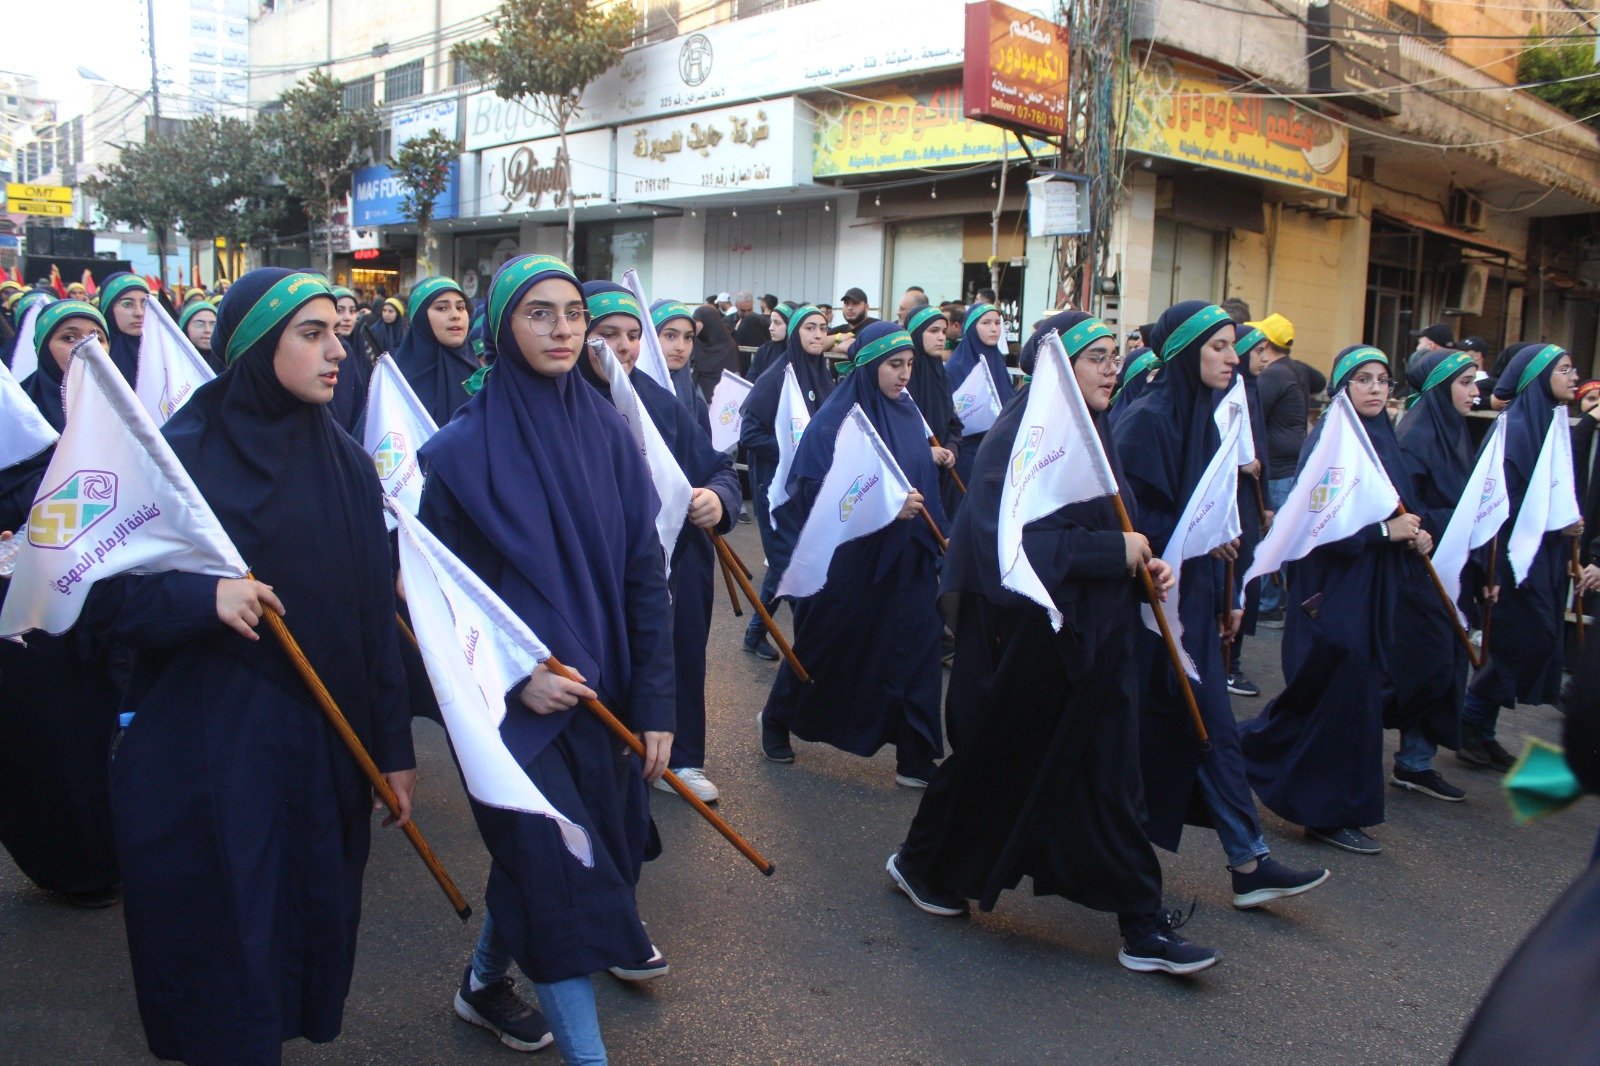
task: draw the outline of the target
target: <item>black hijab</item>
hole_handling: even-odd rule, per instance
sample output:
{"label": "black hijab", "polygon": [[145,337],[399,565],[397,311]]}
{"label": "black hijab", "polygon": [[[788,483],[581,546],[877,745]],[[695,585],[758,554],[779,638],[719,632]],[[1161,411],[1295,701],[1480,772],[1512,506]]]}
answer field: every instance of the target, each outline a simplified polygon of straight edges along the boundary
{"label": "black hijab", "polygon": [[[1394,426],[1386,408],[1371,417],[1356,413],[1391,483],[1408,509],[1415,511],[1420,508],[1411,477],[1409,462],[1397,438]],[[1371,364],[1381,365],[1386,371],[1390,369],[1388,357],[1378,349],[1365,345],[1353,345],[1341,350],[1336,356],[1328,387],[1330,401],[1347,389],[1354,372],[1361,367]],[[1327,420],[1325,413],[1315,426],[1302,447],[1296,473],[1296,477],[1319,441]]]}
{"label": "black hijab", "polygon": [[696,369],[696,377],[704,387],[713,387],[720,378],[723,370],[739,371],[739,351],[722,315],[713,307],[703,304],[693,309],[693,318],[699,326],[694,342],[692,358]]}
{"label": "black hijab", "polygon": [[409,325],[394,357],[397,366],[437,426],[444,426],[469,397],[462,384],[480,368],[467,338],[459,347],[448,347],[438,340],[431,327],[429,308],[440,297],[453,293],[465,299],[464,291],[451,278],[431,277],[421,282],[412,290],[409,303]]}
{"label": "black hijab", "polygon": [[1476,368],[1468,353],[1439,349],[1411,360],[1406,377],[1415,391],[1417,400],[1404,416],[1395,432],[1399,444],[1414,471],[1427,474],[1442,496],[1459,499],[1471,474],[1473,455],[1465,418],[1452,402],[1452,384],[1463,372]]}
{"label": "black hijab", "polygon": [[141,337],[125,333],[118,326],[114,307],[117,300],[130,293],[141,293],[148,297],[150,290],[145,280],[127,271],[118,271],[108,276],[100,285],[97,303],[105,318],[111,360],[131,387],[136,383]]}
{"label": "black hijab", "polygon": [[784,352],[763,372],[745,399],[742,409],[755,414],[766,425],[774,425],[783,384],[785,367],[793,365],[800,390],[805,399],[808,412],[813,416],[834,389],[835,379],[825,356],[808,354],[800,345],[799,334],[801,325],[812,316],[821,317],[821,312],[813,306],[807,305],[796,310],[793,314]]}
{"label": "black hijab", "polygon": [[924,336],[928,327],[935,321],[944,319],[943,312],[930,306],[919,309],[908,320],[906,327],[912,341],[915,359],[908,391],[929,426],[944,445],[956,416],[951,388],[944,360],[936,355],[929,355],[924,348]]}

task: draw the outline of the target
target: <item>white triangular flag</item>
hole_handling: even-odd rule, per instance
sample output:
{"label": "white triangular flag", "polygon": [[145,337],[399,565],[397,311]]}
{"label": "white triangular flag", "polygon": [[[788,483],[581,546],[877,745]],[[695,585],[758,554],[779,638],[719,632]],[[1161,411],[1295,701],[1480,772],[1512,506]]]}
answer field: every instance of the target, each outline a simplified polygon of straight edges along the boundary
{"label": "white triangular flag", "polygon": [[1272,529],[1257,547],[1256,560],[1240,582],[1241,587],[1257,577],[1278,571],[1285,563],[1303,558],[1316,548],[1345,539],[1366,526],[1384,521],[1394,514],[1401,497],[1387,475],[1345,391],[1341,390],[1327,409],[1319,440],[1304,462],[1302,470],[1274,518]]}
{"label": "white triangular flag", "polygon": [[0,469],[4,469],[40,454],[58,439],[58,435],[9,371],[0,362]]}
{"label": "white triangular flag", "polygon": [[1545,534],[1563,529],[1579,521],[1581,516],[1576,497],[1574,464],[1572,459],[1570,429],[1565,407],[1559,406],[1552,409],[1548,431],[1509,536],[1507,554],[1513,577],[1519,586],[1524,582]]}
{"label": "white triangular flag", "polygon": [[774,431],[777,438],[779,455],[778,463],[768,489],[769,521],[775,531],[778,527],[775,511],[789,499],[787,485],[796,450],[811,417],[792,364],[786,364],[775,418]]}
{"label": "white triangular flag", "polygon": [[650,305],[636,271],[631,268],[623,273],[622,284],[630,290],[638,302],[643,316],[641,335],[641,348],[634,368],[643,371],[665,389],[673,391],[670,368],[664,355],[650,312]]}
{"label": "white triangular flag", "polygon": [[589,341],[590,349],[600,356],[615,407],[628,424],[646,462],[660,502],[655,523],[668,571],[677,539],[683,528],[692,499],[693,489],[637,395],[626,373],[609,346],[600,337]]}
{"label": "white triangular flag", "polygon": [[139,350],[139,358],[134,392],[158,425],[162,424],[192,396],[194,390],[217,376],[166,312],[158,299],[151,297],[146,300],[146,312]]}
{"label": "white triangular flag", "polygon": [[720,452],[726,451],[737,445],[742,425],[742,406],[752,387],[752,383],[730,370],[724,369],[711,397],[710,410],[711,436],[713,447]]}
{"label": "white triangular flag", "polygon": [[95,582],[127,572],[183,571],[236,579],[247,575],[243,560],[165,439],[94,336],[75,346],[66,377],[65,402],[66,423],[31,509],[0,620],[0,636],[15,637],[36,628],[58,635],[76,623],[88,590]]}
{"label": "white triangular flag", "polygon": [[[385,499],[394,501],[410,514],[418,513],[424,479],[418,462],[421,446],[438,430],[436,425],[407,382],[391,356],[385,353],[375,362],[369,385],[364,417],[362,446],[373,459]],[[389,527],[394,529],[394,520],[385,514]]]}
{"label": "white triangular flag", "polygon": [[[1504,468],[1506,423],[1503,413],[1495,421],[1463,490],[1459,502],[1439,540],[1432,557],[1433,565],[1452,605],[1456,604],[1461,592],[1461,577],[1471,552],[1497,535],[1511,515]],[[1458,619],[1464,627],[1467,621],[1457,606]]]}
{"label": "white triangular flag", "polygon": [[[1238,492],[1239,437],[1242,429],[1248,433],[1247,415],[1243,409],[1233,407],[1234,414],[1215,452],[1190,497],[1160,558],[1179,576],[1186,560],[1202,556],[1239,536],[1242,528],[1237,504]],[[1161,605],[1189,677],[1199,680],[1199,671],[1182,643],[1183,628],[1179,619],[1179,587],[1175,586]],[[1162,631],[1151,607],[1146,603],[1141,609],[1146,626],[1156,633]]]}
{"label": "white triangular flag", "polygon": [[1233,376],[1233,382],[1214,411],[1214,416],[1220,434],[1226,435],[1231,421],[1236,417],[1243,417],[1242,429],[1238,437],[1236,466],[1245,466],[1255,461],[1257,457],[1254,439],[1250,424],[1249,401],[1242,374],[1236,371]]}
{"label": "white triangular flag", "polygon": [[976,364],[965,380],[957,387],[952,397],[956,413],[962,422],[964,435],[969,436],[986,432],[993,424],[1002,409],[996,386],[985,359],[980,356]]}
{"label": "white triangular flag", "polygon": [[506,746],[499,730],[507,712],[508,695],[529,677],[537,664],[551,657],[548,649],[487,585],[402,506],[388,500],[385,508],[399,526],[399,563],[413,628],[465,784],[472,797],[486,806],[544,816],[556,822],[567,849],[586,867],[593,867],[593,846],[586,831],[562,814],[542,794]]}
{"label": "white triangular flag", "polygon": [[32,302],[18,328],[11,368],[11,372],[16,381],[21,383],[38,370],[38,362],[36,323],[41,313],[52,301],[40,299]]}
{"label": "white triangular flag", "polygon": [[777,595],[804,599],[823,589],[833,556],[840,545],[878,531],[896,519],[912,487],[859,404],[854,405],[841,423],[836,439],[832,463],[818,491],[816,501],[798,537],[788,566],[779,583]]}
{"label": "white triangular flag", "polygon": [[1059,631],[1064,619],[1023,548],[1024,526],[1065,506],[1117,493],[1116,480],[1057,331],[1052,331],[1040,342],[1037,363],[1018,432],[1008,458],[1000,498],[997,539],[1001,584],[1045,607],[1054,628]]}

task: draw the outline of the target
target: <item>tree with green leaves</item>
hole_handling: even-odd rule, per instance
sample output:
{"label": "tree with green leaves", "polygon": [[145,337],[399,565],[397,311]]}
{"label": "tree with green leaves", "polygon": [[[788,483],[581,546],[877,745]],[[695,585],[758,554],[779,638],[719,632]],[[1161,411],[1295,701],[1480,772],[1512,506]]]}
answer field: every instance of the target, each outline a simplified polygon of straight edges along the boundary
{"label": "tree with green leaves", "polygon": [[271,233],[286,210],[282,186],[273,180],[275,163],[271,148],[246,121],[230,117],[203,116],[187,123],[175,146],[182,158],[180,179],[186,192],[178,206],[178,221],[190,241],[192,271],[198,268],[201,246],[211,247],[217,238],[226,238],[232,244],[243,244]]}
{"label": "tree with green leaves", "polygon": [[155,238],[161,277],[165,282],[167,256],[178,228],[184,201],[190,191],[183,179],[184,160],[181,145],[174,139],[154,138],[145,142],[129,144],[121,149],[118,162],[104,167],[101,176],[84,180],[81,188],[96,201],[99,211],[107,221],[123,223],[146,231]]}
{"label": "tree with green leaves", "polygon": [[451,166],[460,154],[460,147],[454,138],[438,130],[430,130],[427,134],[403,144],[390,162],[391,169],[405,189],[401,212],[418,225],[418,268],[420,276],[427,276],[434,271],[435,236],[432,227],[435,206],[448,186]]}
{"label": "tree with green leaves", "polygon": [[567,218],[566,258],[573,257],[575,218],[567,130],[580,109],[581,93],[590,83],[615,65],[634,38],[637,15],[631,3],[623,2],[602,10],[583,0],[505,0],[491,19],[493,37],[454,45],[451,55],[462,62],[475,77],[494,82],[496,94],[503,99],[521,101],[523,106],[555,126],[560,136],[560,157],[556,170],[564,177]]}
{"label": "tree with green leaves", "polygon": [[287,191],[302,203],[314,240],[320,234],[324,248],[324,271],[331,277],[333,266],[333,218],[335,206],[347,195],[353,174],[363,163],[380,127],[374,108],[346,108],[342,83],[317,70],[281,96],[282,108],[259,119],[277,155],[278,175]]}
{"label": "tree with green leaves", "polygon": [[1519,58],[1518,77],[1521,82],[1546,82],[1527,89],[1535,96],[1596,128],[1600,128],[1600,66],[1596,62],[1593,37],[1544,38],[1533,36]]}

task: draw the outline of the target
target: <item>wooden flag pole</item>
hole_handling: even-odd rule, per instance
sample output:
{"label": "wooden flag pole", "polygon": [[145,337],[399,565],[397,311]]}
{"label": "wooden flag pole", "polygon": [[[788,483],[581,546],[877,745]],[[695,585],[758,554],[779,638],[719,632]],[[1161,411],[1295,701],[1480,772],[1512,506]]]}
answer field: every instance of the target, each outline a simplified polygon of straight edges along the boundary
{"label": "wooden flag pole", "polygon": [[1573,537],[1571,545],[1571,570],[1573,581],[1573,602],[1577,636],[1581,648],[1585,645],[1586,637],[1583,597],[1580,584],[1582,575],[1581,552],[1579,538]]}
{"label": "wooden flag pole", "polygon": [[[1469,635],[1460,623],[1455,604],[1450,598],[1429,556],[1418,553],[1426,568],[1436,591],[1445,608],[1457,638],[1464,648],[1472,665],[1476,667],[1481,665],[1477,649],[1473,647]],[[1402,501],[1398,503],[1398,514],[1404,515],[1409,513]]]}
{"label": "wooden flag pole", "polygon": [[1255,494],[1257,500],[1261,523],[1264,528],[1267,524],[1267,509],[1265,504],[1261,481],[1258,475],[1250,474],[1253,485]]}
{"label": "wooden flag pole", "polygon": [[[763,856],[679,779],[672,771],[668,769],[663,776],[669,785],[764,875],[771,876],[775,871],[775,865]],[[644,746],[638,737],[598,700],[584,698],[583,703],[620,739],[637,755],[643,758],[645,754]],[[574,673],[552,654],[543,664],[552,672],[567,680],[582,684]]]}
{"label": "wooden flag pole", "polygon": [[919,511],[939,546],[941,552],[948,552],[948,540],[941,532],[925,506]]}
{"label": "wooden flag pole", "polygon": [[[1173,667],[1186,705],[1190,713],[1195,731],[1203,749],[1210,750],[1209,733],[1206,728],[1175,640],[1161,605],[1160,595],[1147,568],[1140,565],[1139,570],[1147,599],[1151,606]],[[1124,533],[1135,533],[1120,493],[1112,493],[1111,497]]]}
{"label": "wooden flag pole", "polygon": [[[1480,668],[1487,660],[1489,655],[1493,602],[1486,602],[1484,610],[1484,616],[1478,654],[1471,663],[1475,668]],[[1488,559],[1488,585],[1493,588],[1496,584],[1496,575],[1498,535],[1490,540]]]}
{"label": "wooden flag pole", "polygon": [[[719,552],[717,556],[719,567],[723,575],[733,612],[736,617],[742,617],[743,613],[733,575],[728,562]],[[709,530],[706,535],[710,536]]]}
{"label": "wooden flag pole", "polygon": [[[956,471],[954,465],[947,469],[954,483],[964,495],[969,491]],[[929,440],[932,447],[943,447],[936,435],[930,433]]]}
{"label": "wooden flag pole", "polygon": [[727,557],[747,579],[754,581],[754,575],[752,570],[741,558],[731,544],[727,542],[724,537],[723,542],[727,549]]}
{"label": "wooden flag pole", "polygon": [[[267,625],[308,687],[329,722],[361,769],[369,784],[392,813],[399,815],[399,800],[377,767],[279,614],[268,606],[264,612]],[[471,908],[437,858],[413,819],[401,828],[461,919],[465,922],[472,914]]]}
{"label": "wooden flag pole", "polygon": [[[753,589],[748,578],[730,562],[733,574],[745,595],[760,618],[793,672],[802,683],[808,683],[810,678],[794,653],[792,648]],[[710,534],[720,557],[728,563],[732,550],[720,534]]]}

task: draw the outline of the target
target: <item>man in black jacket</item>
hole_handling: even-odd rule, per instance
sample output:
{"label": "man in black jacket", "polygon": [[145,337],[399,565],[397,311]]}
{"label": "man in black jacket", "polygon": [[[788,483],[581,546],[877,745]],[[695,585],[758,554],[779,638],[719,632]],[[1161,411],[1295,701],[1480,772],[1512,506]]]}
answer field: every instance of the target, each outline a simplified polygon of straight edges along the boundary
{"label": "man in black jacket", "polygon": [[[1266,334],[1274,360],[1258,375],[1257,388],[1267,431],[1267,468],[1272,475],[1264,486],[1268,508],[1276,512],[1281,507],[1293,485],[1301,448],[1306,438],[1310,383],[1303,378],[1313,375],[1322,380],[1317,392],[1326,387],[1326,378],[1289,356],[1288,351],[1293,341],[1293,325],[1281,316],[1275,314],[1254,325]],[[1267,628],[1283,628],[1284,608],[1287,601],[1280,575],[1270,575],[1262,579],[1257,625]]]}

